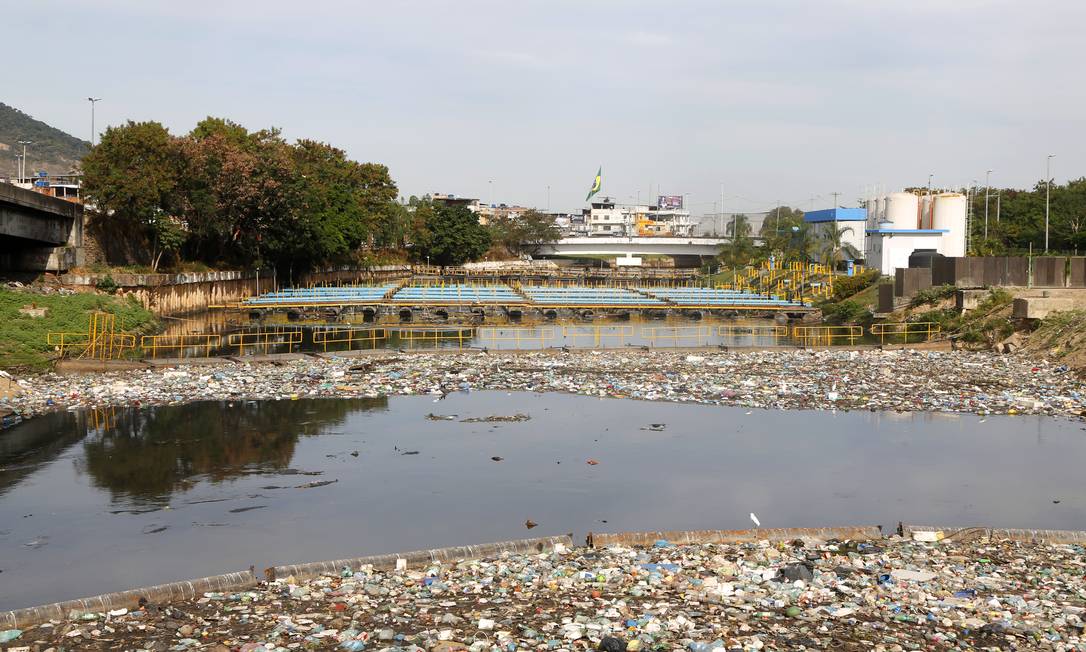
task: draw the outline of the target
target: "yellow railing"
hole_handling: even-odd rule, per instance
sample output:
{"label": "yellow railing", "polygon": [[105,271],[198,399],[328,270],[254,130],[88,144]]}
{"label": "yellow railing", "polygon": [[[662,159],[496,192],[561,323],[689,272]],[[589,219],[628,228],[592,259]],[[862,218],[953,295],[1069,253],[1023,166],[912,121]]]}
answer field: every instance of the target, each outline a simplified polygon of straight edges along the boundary
{"label": "yellow railing", "polygon": [[870,333],[874,336],[878,336],[881,343],[885,343],[887,337],[903,337],[903,343],[908,343],[910,336],[916,336],[918,341],[930,341],[933,337],[941,332],[941,325],[935,322],[901,322],[897,323],[885,323],[873,324],[870,328]]}
{"label": "yellow railing", "polygon": [[563,338],[577,346],[579,340],[591,340],[594,346],[599,347],[604,339],[617,338],[621,346],[626,340],[634,336],[634,327],[629,325],[584,325],[582,326],[563,326],[561,332]]}
{"label": "yellow railing", "polygon": [[70,354],[74,350],[81,352],[87,348],[90,338],[89,333],[73,333],[51,332],[47,334],[47,344],[52,347],[63,356]]}
{"label": "yellow railing", "polygon": [[470,327],[422,327],[418,328],[399,328],[398,337],[401,341],[407,342],[409,349],[418,346],[428,346],[437,347],[439,342],[448,341],[456,341],[459,348],[463,348],[465,344],[470,344],[474,334],[474,329]]}
{"label": "yellow railing", "polygon": [[713,335],[714,331],[713,326],[703,325],[696,326],[672,326],[642,327],[640,332],[641,338],[647,340],[650,345],[655,345],[659,339],[676,343],[680,340],[693,339],[700,343]]}
{"label": "yellow railing", "polygon": [[863,326],[798,326],[793,328],[792,334],[794,339],[804,346],[829,346],[842,343],[843,339],[847,344],[854,345],[863,335]]}
{"label": "yellow railing", "polygon": [[237,346],[239,355],[243,355],[246,347],[262,347],[266,355],[270,348],[284,345],[288,347],[288,351],[302,342],[302,331],[294,329],[275,329],[263,331],[235,333],[228,335],[228,346]]}
{"label": "yellow railing", "polygon": [[371,345],[370,348],[376,348],[376,342],[387,338],[387,331],[383,328],[368,328],[364,329],[352,328],[327,328],[313,330],[312,338],[314,345],[321,345],[326,352],[329,344],[346,344],[348,348],[353,348],[356,343],[365,343]]}
{"label": "yellow railing", "polygon": [[486,342],[514,342],[518,349],[523,344],[530,344],[542,347],[546,341],[555,339],[555,329],[551,327],[527,328],[491,327],[484,327],[477,330],[479,339]]}
{"label": "yellow railing", "polygon": [[739,325],[722,325],[717,327],[717,335],[721,337],[735,337],[739,336],[768,337],[779,339],[788,337],[790,331],[788,326],[780,325],[751,325],[747,326]]}
{"label": "yellow railing", "polygon": [[213,350],[220,347],[222,338],[217,334],[185,334],[181,335],[164,335],[144,336],[140,337],[140,348],[151,357],[157,357],[159,350],[169,351],[174,350],[178,351],[177,357],[186,357],[186,351],[201,352],[202,357],[210,357]]}

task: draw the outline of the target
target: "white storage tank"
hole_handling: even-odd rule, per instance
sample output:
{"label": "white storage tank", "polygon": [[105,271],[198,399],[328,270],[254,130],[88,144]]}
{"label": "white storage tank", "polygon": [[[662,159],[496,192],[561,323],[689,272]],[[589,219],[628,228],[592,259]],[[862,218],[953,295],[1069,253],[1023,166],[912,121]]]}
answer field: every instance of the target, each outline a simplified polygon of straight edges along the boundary
{"label": "white storage tank", "polygon": [[893,225],[889,228],[898,229],[916,229],[919,205],[919,198],[915,194],[903,192],[897,192],[887,195],[885,202],[885,217]]}
{"label": "white storage tank", "polygon": [[933,221],[933,212],[934,198],[930,195],[922,195],[920,198],[920,229],[931,229]]}
{"label": "white storage tank", "polygon": [[882,202],[881,198],[876,198],[868,200],[867,204],[867,210],[868,224],[869,228],[878,228],[878,225],[882,218]]}
{"label": "white storage tank", "polygon": [[961,257],[966,255],[966,232],[967,200],[965,196],[959,193],[943,193],[935,196],[932,228],[949,231],[942,235],[943,246],[940,252],[945,256],[952,257]]}

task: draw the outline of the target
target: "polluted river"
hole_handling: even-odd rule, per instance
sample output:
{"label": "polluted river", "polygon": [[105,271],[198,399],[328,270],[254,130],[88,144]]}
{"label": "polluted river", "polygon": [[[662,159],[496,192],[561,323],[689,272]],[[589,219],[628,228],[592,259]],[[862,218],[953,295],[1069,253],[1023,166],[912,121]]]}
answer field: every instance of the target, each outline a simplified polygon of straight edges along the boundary
{"label": "polluted river", "polygon": [[[861,409],[833,369],[839,364],[853,370],[852,384],[864,384],[865,365],[896,368],[896,380],[916,380],[942,358],[804,357],[808,378],[794,365],[786,374],[798,385],[828,371],[841,385],[833,404],[825,404],[826,385],[804,390],[823,398],[797,411],[798,403],[759,404],[718,386],[743,387],[743,381],[722,381],[717,365],[741,363],[735,355],[705,363],[679,353],[638,362],[653,369],[703,365],[681,391],[706,406],[632,399],[591,375],[569,381],[591,396],[529,391],[546,383],[501,377],[519,359],[526,369],[556,364],[535,353],[491,361],[491,367],[449,356],[400,356],[384,376],[355,380],[355,397],[344,384],[345,362],[267,365],[271,380],[252,370],[238,382],[251,388],[224,392],[210,370],[166,378],[158,371],[76,378],[58,390],[56,377],[39,378],[22,407],[29,419],[0,433],[0,610],[247,568],[396,551],[571,533],[580,540],[589,532],[750,527],[753,513],[765,527],[896,525],[898,521],[1003,527],[1086,529],[1081,459],[1086,452],[1086,432],[1067,396],[1082,388],[1055,371],[1033,371],[1032,409],[989,386],[971,394],[972,407],[945,399],[942,408],[886,403],[884,410]],[[986,357],[963,359],[986,378],[1024,389],[1030,366]],[[591,361],[603,369],[635,366],[626,352],[571,361],[579,369]],[[396,385],[414,365],[424,372],[411,393]],[[158,401],[132,394],[170,381]],[[783,358],[759,358],[753,369],[775,364],[778,379]],[[869,382],[894,388],[883,373],[871,372]],[[516,392],[490,389],[485,381],[500,382]],[[473,377],[462,370],[471,364],[481,366]],[[461,371],[449,382],[449,365]]]}

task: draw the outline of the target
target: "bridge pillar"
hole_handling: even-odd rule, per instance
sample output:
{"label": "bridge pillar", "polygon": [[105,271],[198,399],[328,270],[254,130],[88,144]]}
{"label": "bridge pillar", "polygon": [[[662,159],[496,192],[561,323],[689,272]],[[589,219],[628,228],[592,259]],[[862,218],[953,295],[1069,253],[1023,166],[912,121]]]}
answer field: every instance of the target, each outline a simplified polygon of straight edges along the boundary
{"label": "bridge pillar", "polygon": [[0,269],[35,272],[62,272],[84,263],[84,214],[83,205],[44,195],[9,184],[0,184]]}

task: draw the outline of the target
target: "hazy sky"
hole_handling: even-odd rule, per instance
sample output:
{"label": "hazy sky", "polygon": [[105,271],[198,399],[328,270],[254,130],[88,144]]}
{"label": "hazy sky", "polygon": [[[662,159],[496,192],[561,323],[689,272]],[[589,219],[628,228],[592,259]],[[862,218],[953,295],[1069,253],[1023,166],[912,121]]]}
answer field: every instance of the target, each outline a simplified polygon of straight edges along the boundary
{"label": "hazy sky", "polygon": [[806,208],[830,206],[834,190],[850,205],[871,185],[924,185],[931,172],[938,183],[964,185],[992,170],[992,185],[1028,186],[1044,176],[1045,156],[1052,153],[1054,178],[1086,176],[1086,3],[1081,0],[743,0],[641,2],[629,0],[373,1],[170,0],[6,1],[0,11],[5,27],[2,100],[77,136],[90,137],[88,94],[98,96],[98,127],[127,120],[158,120],[180,134],[206,115],[226,116],[251,128],[278,125],[289,139],[311,137],[343,147],[355,160],[385,162],[404,195],[438,191],[481,197],[499,202],[546,206],[549,184],[551,209],[579,210],[598,165],[604,168],[603,193],[624,201],[653,194],[687,194],[695,212],[711,212],[724,184],[727,210],[759,210],[781,201]]}

